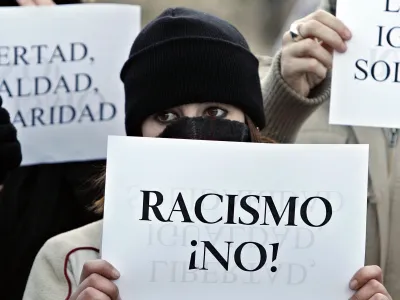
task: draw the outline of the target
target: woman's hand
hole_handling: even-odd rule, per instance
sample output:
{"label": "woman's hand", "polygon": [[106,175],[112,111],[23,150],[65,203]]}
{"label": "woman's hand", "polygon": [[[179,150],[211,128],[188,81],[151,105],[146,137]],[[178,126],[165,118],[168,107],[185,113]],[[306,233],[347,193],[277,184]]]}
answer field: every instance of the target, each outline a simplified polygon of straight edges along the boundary
{"label": "woman's hand", "polygon": [[294,41],[289,30],[284,34],[283,41],[281,63],[281,73],[285,81],[297,92],[303,96],[307,97],[311,90],[319,84],[326,78],[327,72],[332,67],[333,55],[333,49],[343,54],[347,49],[345,42],[351,38],[351,34],[349,30],[341,21],[331,14],[323,10],[319,10],[296,22],[300,40]]}
{"label": "woman's hand", "polygon": [[21,6],[36,6],[51,5],[55,5],[55,3],[51,0],[17,0],[17,3]]}
{"label": "woman's hand", "polygon": [[119,273],[111,264],[104,260],[97,260],[89,261],[84,264],[83,269],[81,274],[80,283],[76,291],[72,295],[69,299],[72,300],[89,300],[93,299],[102,300],[118,300],[119,294],[118,287],[111,281],[119,278]]}
{"label": "woman's hand", "polygon": [[382,283],[383,281],[383,276],[380,267],[376,266],[367,266],[360,269],[353,277],[350,282],[350,288],[355,291],[356,291],[351,300],[393,300]]}

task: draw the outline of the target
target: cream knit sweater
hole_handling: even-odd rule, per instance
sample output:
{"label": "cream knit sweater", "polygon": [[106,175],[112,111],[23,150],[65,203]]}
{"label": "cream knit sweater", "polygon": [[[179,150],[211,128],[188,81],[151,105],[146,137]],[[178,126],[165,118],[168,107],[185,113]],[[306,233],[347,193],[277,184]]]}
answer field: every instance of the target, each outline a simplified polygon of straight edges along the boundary
{"label": "cream knit sweater", "polygon": [[100,253],[102,229],[102,221],[98,221],[82,227],[59,235],[47,241],[38,254],[33,265],[24,295],[23,300],[61,300],[68,299],[79,284],[80,274],[84,263],[87,261],[100,258]]}

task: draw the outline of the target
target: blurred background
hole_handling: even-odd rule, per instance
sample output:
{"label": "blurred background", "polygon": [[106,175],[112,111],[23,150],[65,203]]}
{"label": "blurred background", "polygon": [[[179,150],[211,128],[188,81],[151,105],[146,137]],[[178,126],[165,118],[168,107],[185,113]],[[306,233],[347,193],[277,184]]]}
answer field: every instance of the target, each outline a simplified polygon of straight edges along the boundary
{"label": "blurred background", "polygon": [[161,13],[165,8],[173,6],[183,6],[200,10],[213,14],[227,20],[237,27],[242,32],[249,43],[254,53],[266,55],[273,55],[280,47],[281,38],[284,32],[289,29],[290,24],[295,20],[303,17],[317,9],[321,0],[87,0],[84,2],[138,4],[142,6],[142,25],[144,25]]}

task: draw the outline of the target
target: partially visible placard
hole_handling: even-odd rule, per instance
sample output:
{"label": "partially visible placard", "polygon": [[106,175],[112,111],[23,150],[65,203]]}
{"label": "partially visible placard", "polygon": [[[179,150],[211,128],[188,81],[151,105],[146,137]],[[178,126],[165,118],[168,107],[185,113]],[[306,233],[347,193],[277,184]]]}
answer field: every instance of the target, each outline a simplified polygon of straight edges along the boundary
{"label": "partially visible placard", "polygon": [[330,124],[332,124],[394,128],[400,128],[400,120],[399,116],[400,106],[399,92],[400,88],[400,0],[337,0],[337,16],[352,31],[352,37],[348,43],[348,49],[344,54],[335,53],[333,62],[332,89],[330,108]]}
{"label": "partially visible placard", "polygon": [[141,24],[141,11],[139,6],[115,4],[78,4],[54,6],[0,8],[0,18],[5,26],[0,26],[0,94],[3,99],[3,106],[10,112],[11,120],[18,130],[18,137],[22,145],[23,165],[102,159],[106,159],[107,135],[124,135],[124,94],[123,85],[120,79],[120,70],[127,59],[133,42],[140,30]]}
{"label": "partially visible placard", "polygon": [[302,145],[243,143],[128,137],[110,137],[108,147],[102,256],[120,271],[122,277],[116,282],[120,290],[121,299],[172,299],[215,300],[223,298],[234,300],[262,298],[286,300],[298,299],[319,300],[351,299],[352,293],[348,286],[352,275],[364,265],[368,172],[368,145]]}

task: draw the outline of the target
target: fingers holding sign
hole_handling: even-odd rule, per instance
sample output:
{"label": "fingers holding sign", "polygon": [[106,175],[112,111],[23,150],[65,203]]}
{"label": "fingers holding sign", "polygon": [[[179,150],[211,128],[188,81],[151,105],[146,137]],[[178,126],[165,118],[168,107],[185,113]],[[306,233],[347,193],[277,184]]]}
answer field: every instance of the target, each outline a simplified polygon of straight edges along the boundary
{"label": "fingers holding sign", "polygon": [[21,6],[40,6],[51,5],[55,5],[54,1],[50,0],[17,0],[17,3]]}
{"label": "fingers holding sign", "polygon": [[308,96],[309,92],[326,78],[328,70],[332,68],[333,56],[333,49],[343,54],[347,49],[346,43],[351,37],[351,32],[341,21],[331,14],[323,10],[319,10],[302,19],[295,21],[288,32],[283,36],[283,44],[281,64],[281,72],[284,80],[296,91],[304,96]]}
{"label": "fingers holding sign", "polygon": [[82,271],[79,285],[77,289],[73,294],[69,300],[87,300],[91,299],[108,300],[117,300],[119,296],[118,288],[113,281],[119,278],[120,274],[111,264],[104,260],[92,260],[94,261],[89,261],[84,264]]}
{"label": "fingers holding sign", "polygon": [[350,282],[350,288],[355,291],[356,291],[351,300],[393,300],[382,283],[383,279],[382,270],[377,266],[367,266],[362,268],[355,274]]}
{"label": "fingers holding sign", "polygon": [[[303,39],[312,38],[320,41],[339,52],[344,52],[346,48],[345,42],[351,38],[351,32],[341,21],[331,14],[323,10],[319,10],[302,19],[295,21],[294,25]],[[286,45],[294,42],[290,32],[284,34],[283,44]]]}

